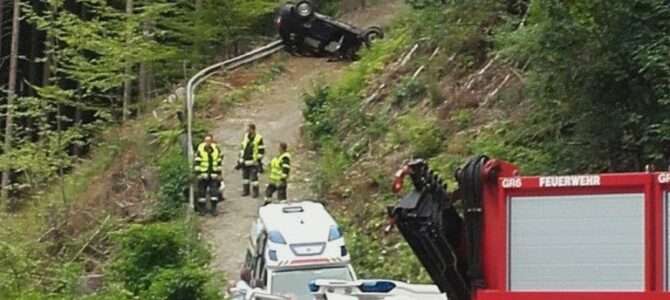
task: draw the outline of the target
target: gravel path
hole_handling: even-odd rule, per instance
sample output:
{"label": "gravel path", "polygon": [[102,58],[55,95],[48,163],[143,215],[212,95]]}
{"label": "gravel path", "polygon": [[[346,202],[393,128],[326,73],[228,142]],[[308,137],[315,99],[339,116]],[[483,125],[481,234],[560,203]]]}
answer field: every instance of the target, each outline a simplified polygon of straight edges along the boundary
{"label": "gravel path", "polygon": [[[277,142],[286,141],[293,156],[292,180],[289,185],[289,199],[309,199],[311,194],[309,187],[304,178],[308,173],[302,162],[306,161],[306,150],[301,144],[300,127],[303,121],[302,112],[302,95],[312,87],[315,81],[320,79],[333,80],[340,78],[347,63],[336,63],[328,62],[324,59],[286,56],[285,71],[279,78],[268,84],[266,88],[252,96],[252,100],[236,108],[226,119],[218,121],[213,132],[216,139],[222,147],[225,155],[224,163],[227,200],[221,204],[219,217],[207,217],[202,221],[203,237],[213,244],[215,257],[213,268],[217,271],[225,272],[229,280],[237,280],[244,258],[250,230],[262,200],[240,197],[241,187],[241,173],[232,171],[236,161],[242,134],[247,123],[254,122],[259,133],[263,135],[267,147],[266,164],[277,152]],[[355,24],[366,26],[376,24],[388,24],[393,14],[403,9],[402,0],[389,0],[364,10],[360,10],[347,15],[345,19]],[[261,192],[263,192],[267,178],[267,172],[261,178]]]}

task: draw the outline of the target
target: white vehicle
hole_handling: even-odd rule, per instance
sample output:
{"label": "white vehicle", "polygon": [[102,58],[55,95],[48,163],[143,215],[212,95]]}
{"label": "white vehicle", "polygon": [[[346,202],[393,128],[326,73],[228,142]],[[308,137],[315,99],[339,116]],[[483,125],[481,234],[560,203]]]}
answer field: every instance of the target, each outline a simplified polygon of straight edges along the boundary
{"label": "white vehicle", "polygon": [[315,300],[409,300],[447,300],[446,294],[440,292],[437,286],[433,285],[425,285],[409,284],[395,281],[385,280],[370,280],[348,281],[326,280],[314,280],[309,286]]}
{"label": "white vehicle", "polygon": [[252,294],[268,294],[285,297],[292,300],[313,300],[308,283],[318,279],[330,279],[350,281],[357,279],[350,263],[350,257],[338,225],[322,204],[308,201],[299,202],[279,204],[270,204],[260,208],[257,222],[253,225],[246,257],[245,269],[242,271],[248,282],[240,282],[239,286],[248,286],[248,288],[231,289],[234,299],[253,299]]}

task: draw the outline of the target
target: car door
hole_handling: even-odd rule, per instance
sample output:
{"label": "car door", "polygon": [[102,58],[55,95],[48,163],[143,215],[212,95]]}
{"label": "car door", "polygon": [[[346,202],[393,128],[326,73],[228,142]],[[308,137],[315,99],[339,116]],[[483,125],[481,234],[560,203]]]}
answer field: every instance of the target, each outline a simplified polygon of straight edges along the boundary
{"label": "car door", "polygon": [[[256,287],[263,287],[264,287],[265,283],[264,278],[266,273],[265,268],[265,259],[264,255],[267,242],[267,236],[266,232],[262,232],[258,237],[256,249],[254,266],[253,273],[253,278],[256,283]],[[260,286],[258,283],[261,283]]]}

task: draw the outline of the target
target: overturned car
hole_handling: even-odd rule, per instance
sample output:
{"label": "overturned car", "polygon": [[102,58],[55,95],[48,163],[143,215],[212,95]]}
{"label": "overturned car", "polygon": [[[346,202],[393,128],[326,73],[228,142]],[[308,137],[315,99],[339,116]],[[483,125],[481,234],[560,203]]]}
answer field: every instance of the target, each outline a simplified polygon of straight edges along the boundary
{"label": "overturned car", "polygon": [[280,8],[276,21],[278,32],[288,51],[295,54],[322,56],[331,56],[339,58],[356,59],[357,52],[363,45],[370,46],[375,40],[383,38],[384,34],[380,27],[373,26],[366,29],[362,29],[316,12],[314,5],[311,1],[301,1],[297,2],[288,2]]}

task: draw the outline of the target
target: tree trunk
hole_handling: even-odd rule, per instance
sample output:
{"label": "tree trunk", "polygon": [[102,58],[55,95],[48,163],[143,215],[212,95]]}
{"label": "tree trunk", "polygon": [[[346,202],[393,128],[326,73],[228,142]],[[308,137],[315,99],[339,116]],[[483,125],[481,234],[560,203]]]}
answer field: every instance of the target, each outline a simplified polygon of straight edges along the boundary
{"label": "tree trunk", "polygon": [[0,58],[2,58],[2,47],[3,43],[4,27],[3,25],[5,20],[4,17],[4,12],[5,0],[0,0]]}
{"label": "tree trunk", "polygon": [[[28,79],[30,83],[36,86],[42,86],[39,78],[39,66],[38,59],[39,55],[40,37],[40,31],[33,25],[30,31],[30,59],[29,64]],[[36,96],[36,90],[32,87],[28,87],[28,96]]]}
{"label": "tree trunk", "polygon": [[[122,121],[125,122],[127,121],[129,114],[129,102],[131,94],[131,85],[132,83],[130,79],[126,79],[124,86],[123,92],[122,115]],[[126,0],[126,12],[128,16],[131,16],[133,12],[133,0]],[[126,62],[125,75],[130,76],[132,71],[132,67],[129,62]]]}
{"label": "tree trunk", "polygon": [[[16,97],[15,88],[16,90],[18,57],[18,51],[20,16],[20,0],[14,0],[12,23],[11,45],[10,52],[10,62],[8,88],[8,94],[6,115],[4,145],[4,153],[10,153],[12,141],[13,113],[13,104]],[[2,172],[0,196],[3,200],[7,201],[9,209],[13,210],[15,205],[10,199],[9,194],[10,176],[11,168],[5,167]]]}
{"label": "tree trunk", "polygon": [[[43,64],[42,79],[42,86],[49,86],[52,82],[51,75],[52,77],[52,65],[55,65],[54,58],[49,50],[56,49],[54,38],[48,34],[45,33],[45,39],[44,50],[45,60]],[[56,7],[53,5],[48,5],[52,15],[56,15],[57,11]]]}
{"label": "tree trunk", "polygon": [[147,80],[146,63],[142,62],[139,66],[138,83],[138,101],[140,102],[139,109],[141,113],[142,108],[145,104],[146,98]]}

